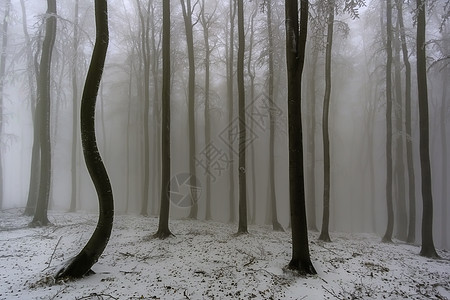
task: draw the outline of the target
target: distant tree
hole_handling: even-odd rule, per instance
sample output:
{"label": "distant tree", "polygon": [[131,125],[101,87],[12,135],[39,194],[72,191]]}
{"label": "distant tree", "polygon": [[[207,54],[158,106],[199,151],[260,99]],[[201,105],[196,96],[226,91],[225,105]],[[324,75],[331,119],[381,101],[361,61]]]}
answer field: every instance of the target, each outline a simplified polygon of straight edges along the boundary
{"label": "distant tree", "polygon": [[[226,54],[227,84],[228,117],[229,124],[233,123],[234,107],[234,80],[233,82],[234,74],[234,40],[236,8],[236,0],[229,0],[229,27],[227,27],[227,37]],[[230,143],[229,156],[230,163],[229,176],[229,211],[230,213],[229,222],[234,223],[236,219],[235,212],[235,192],[234,165],[233,161],[234,157],[233,150],[231,147],[233,143],[233,129],[231,125],[228,131],[228,142]]]}
{"label": "distant tree", "polygon": [[416,211],[415,178],[414,166],[413,161],[412,138],[411,101],[412,103],[411,90],[411,65],[409,61],[409,54],[406,42],[406,36],[405,27],[403,19],[403,0],[396,0],[397,8],[397,15],[399,26],[401,44],[403,61],[405,68],[405,119],[406,127],[405,125],[406,143],[406,159],[407,163],[408,179],[409,214],[409,224],[408,229],[407,242],[414,243],[415,239]]}
{"label": "distant tree", "polygon": [[404,124],[403,120],[404,116],[404,105],[402,89],[401,67],[400,54],[401,49],[400,44],[400,33],[399,21],[397,17],[397,24],[394,37],[394,53],[393,57],[394,69],[394,93],[395,97],[394,102],[394,109],[395,131],[394,137],[395,145],[395,161],[393,173],[395,186],[396,214],[396,238],[403,241],[407,241],[407,234],[408,226],[406,201],[405,168],[403,160],[404,156]]}
{"label": "distant tree", "polygon": [[[4,121],[3,118],[3,113],[4,93],[4,88],[6,73],[6,53],[8,41],[8,27],[10,11],[11,1],[7,0],[5,4],[5,9],[2,27],[2,45],[0,59],[0,143],[2,138],[3,126]],[[3,174],[2,155],[2,151],[0,151],[0,210],[3,206]]]}
{"label": "distant tree", "polygon": [[47,215],[51,181],[51,152],[50,129],[50,86],[51,78],[50,74],[53,48],[56,35],[56,0],[47,0],[46,26],[45,35],[43,43],[40,64],[38,89],[39,95],[38,99],[39,105],[40,122],[39,127],[40,134],[41,160],[39,191],[34,217],[29,226],[47,226],[49,222]]}
{"label": "distant tree", "polygon": [[331,55],[333,39],[335,8],[335,4],[334,0],[327,0],[327,7],[328,14],[327,21],[327,33],[325,65],[325,81],[326,81],[323,107],[322,130],[323,136],[324,158],[324,182],[323,205],[323,215],[321,231],[319,238],[319,240],[330,242],[331,240],[329,234],[329,222],[330,200],[330,152],[329,129],[329,109],[331,93]]}
{"label": "distant tree", "polygon": [[73,54],[71,70],[72,96],[72,138],[71,161],[71,198],[69,211],[73,212],[76,210],[77,196],[77,158],[78,136],[77,124],[78,116],[78,84],[77,77],[78,55],[78,50],[79,38],[78,34],[79,18],[78,16],[79,12],[79,0],[75,0],[75,7],[73,29],[73,41],[72,45],[73,49]]}
{"label": "distant tree", "polygon": [[245,40],[244,27],[244,15],[243,0],[238,0],[238,45],[237,72],[238,96],[239,126],[239,147],[238,145],[239,161],[238,167],[239,173],[239,220],[238,233],[247,233],[247,196],[246,173],[246,129],[245,98],[244,69]]}
{"label": "distant tree", "polygon": [[[203,35],[205,50],[205,56],[204,65],[205,69],[204,90],[204,112],[205,132],[204,130],[205,138],[205,145],[209,144],[211,139],[210,96],[210,69],[212,48],[210,45],[210,40],[209,36],[210,28],[216,9],[210,14],[205,13],[205,0],[202,0],[200,4],[200,23],[202,27],[203,31]],[[209,174],[210,172],[211,158],[208,154],[206,157],[206,176],[205,197],[206,205],[205,220],[211,220],[211,177]]]}
{"label": "distant tree", "polygon": [[[188,91],[188,107],[189,151],[189,167],[191,178],[191,184],[197,187],[196,178],[195,157],[196,153],[195,148],[196,150],[195,109],[195,76],[196,72],[195,68],[194,39],[193,28],[195,24],[193,23],[192,18],[195,7],[199,2],[197,1],[191,6],[191,0],[180,0],[184,22],[187,45],[187,51],[189,66]],[[193,219],[197,219],[198,209],[198,203],[194,201],[191,206],[189,218]]]}
{"label": "distant tree", "polygon": [[272,0],[266,0],[266,10],[268,38],[268,89],[269,111],[269,122],[270,126],[269,139],[269,193],[268,195],[270,200],[271,206],[270,208],[272,225],[274,231],[285,231],[278,220],[275,180],[275,126],[277,121],[276,119],[274,103],[275,99],[274,94],[274,47],[272,21]]}
{"label": "distant tree", "polygon": [[419,101],[419,116],[420,138],[420,155],[421,175],[422,197],[423,204],[422,223],[422,245],[420,255],[432,258],[437,258],[438,256],[434,246],[433,235],[433,208],[432,185],[429,146],[429,126],[428,103],[427,78],[426,57],[426,45],[425,41],[426,29],[426,22],[425,18],[426,4],[426,0],[416,0],[417,10],[417,41],[416,46],[417,68],[418,97]]}
{"label": "distant tree", "polygon": [[36,89],[39,77],[38,70],[39,69],[38,56],[40,53],[40,37],[41,33],[39,29],[36,45],[38,47],[33,52],[32,41],[28,32],[27,17],[25,4],[24,0],[20,1],[22,13],[22,24],[26,45],[27,67],[27,72],[30,100],[31,98],[31,116],[33,123],[33,137],[32,152],[30,174],[29,187],[26,208],[25,206],[24,215],[31,216],[34,214],[38,196],[39,186],[40,164],[40,148],[39,131],[40,117],[37,98],[38,92]]}
{"label": "distant tree", "polygon": [[290,209],[292,229],[292,258],[288,266],[290,269],[298,271],[301,275],[312,274],[317,274],[310,259],[306,216],[303,162],[303,147],[301,103],[301,82],[305,56],[305,48],[307,35],[308,13],[308,0],[300,0],[300,24],[298,13],[298,0],[285,0],[286,36],[287,75],[288,83],[288,99],[289,159],[289,181]]}
{"label": "distant tree", "polygon": [[95,131],[95,107],[109,41],[107,2],[106,0],[95,0],[96,39],[90,65],[85,82],[81,103],[81,120],[80,120],[83,150],[86,166],[93,182],[98,196],[99,206],[99,217],[97,225],[90,239],[78,255],[71,259],[57,271],[55,278],[79,278],[87,274],[103,252],[109,240],[113,224],[114,208],[113,194],[108,175],[98,150]]}
{"label": "distant tree", "polygon": [[170,131],[170,66],[170,27],[171,23],[170,18],[170,1],[163,0],[163,39],[162,43],[163,55],[163,73],[162,96],[162,161],[161,194],[161,206],[159,220],[159,226],[157,231],[153,236],[157,238],[164,239],[172,235],[169,229],[170,188]]}
{"label": "distant tree", "polygon": [[151,1],[148,2],[148,6],[144,14],[144,8],[141,7],[140,0],[136,0],[137,8],[138,8],[140,32],[140,47],[143,66],[144,77],[142,82],[144,101],[143,122],[144,154],[143,152],[144,159],[143,166],[144,172],[142,190],[141,215],[148,216],[149,180],[150,149],[149,142],[149,118],[150,96],[150,91],[149,87],[150,81],[150,63],[149,26],[149,8]]}
{"label": "distant tree", "polygon": [[386,69],[386,161],[387,165],[386,172],[387,172],[386,179],[386,195],[388,218],[386,231],[383,238],[383,242],[392,242],[392,238],[394,222],[394,217],[392,193],[392,80],[392,76],[391,72],[392,66],[392,0],[386,0],[386,50],[387,54]]}

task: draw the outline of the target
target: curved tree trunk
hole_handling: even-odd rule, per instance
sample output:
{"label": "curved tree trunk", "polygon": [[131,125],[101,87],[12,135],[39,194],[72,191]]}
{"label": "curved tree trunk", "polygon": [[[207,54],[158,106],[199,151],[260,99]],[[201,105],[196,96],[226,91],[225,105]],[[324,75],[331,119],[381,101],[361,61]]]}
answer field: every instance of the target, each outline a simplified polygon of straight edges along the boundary
{"label": "curved tree trunk", "polygon": [[34,216],[30,226],[46,226],[49,222],[47,215],[51,181],[51,153],[50,130],[50,83],[51,79],[50,75],[52,54],[56,33],[56,0],[47,0],[48,7],[47,11],[46,30],[42,48],[39,76],[39,100],[40,127],[41,161],[40,175],[39,192]]}
{"label": "curved tree trunk", "polygon": [[326,82],[323,109],[323,121],[322,130],[323,134],[324,176],[323,208],[323,215],[321,233],[319,237],[319,240],[330,242],[329,229],[330,199],[330,152],[329,129],[329,110],[331,91],[331,53],[333,40],[334,16],[335,5],[333,0],[330,0],[328,4],[328,25],[327,34],[326,53],[325,76]]}
{"label": "curved tree trunk", "polygon": [[163,50],[163,75],[162,98],[162,169],[161,192],[161,205],[158,230],[153,236],[157,238],[164,239],[172,235],[169,229],[170,188],[170,118],[170,49],[170,1],[163,1],[163,40],[162,44]]}
{"label": "curved tree trunk", "polygon": [[85,82],[81,103],[81,130],[83,151],[86,165],[96,190],[98,196],[99,206],[99,219],[95,230],[88,242],[78,255],[73,258],[57,272],[55,278],[64,278],[68,277],[77,278],[84,276],[97,261],[107,245],[111,233],[113,222],[114,208],[112,188],[109,179],[108,175],[98,150],[95,131],[95,108],[99,85],[101,80],[109,40],[108,25],[107,4],[107,0],[95,0],[96,39],[91,61]]}
{"label": "curved tree trunk", "polygon": [[434,247],[433,234],[433,205],[431,172],[429,146],[429,126],[428,103],[427,78],[426,61],[426,48],[425,37],[426,33],[425,28],[426,24],[425,15],[425,0],[416,0],[417,6],[417,40],[416,44],[418,92],[419,102],[420,145],[420,157],[423,207],[422,222],[422,245],[420,255],[427,257],[434,258],[439,257]]}
{"label": "curved tree trunk", "polygon": [[300,24],[298,13],[298,0],[285,0],[286,32],[286,46],[287,68],[288,90],[288,119],[289,153],[289,184],[290,208],[292,231],[292,258],[288,266],[290,269],[295,270],[301,274],[317,274],[310,258],[306,216],[303,161],[302,129],[301,108],[301,80],[304,65],[308,18],[308,0],[301,0],[300,13]]}

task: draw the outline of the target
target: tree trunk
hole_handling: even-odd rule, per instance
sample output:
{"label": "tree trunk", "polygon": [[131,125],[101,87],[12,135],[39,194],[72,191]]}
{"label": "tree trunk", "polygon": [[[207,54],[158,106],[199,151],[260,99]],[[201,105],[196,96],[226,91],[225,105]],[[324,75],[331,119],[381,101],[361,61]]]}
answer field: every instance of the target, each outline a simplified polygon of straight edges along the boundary
{"label": "tree trunk", "polygon": [[287,68],[288,90],[288,114],[289,158],[289,179],[290,209],[292,228],[292,258],[288,266],[291,269],[295,270],[304,275],[309,274],[317,274],[310,259],[306,215],[304,182],[302,132],[301,107],[301,81],[305,55],[305,49],[307,33],[308,11],[308,0],[300,0],[300,23],[299,25],[298,6],[298,0],[285,0],[286,32],[286,46]]}
{"label": "tree trunk", "polygon": [[238,166],[239,174],[239,217],[238,234],[243,233],[247,233],[247,203],[246,171],[246,125],[245,102],[244,68],[245,41],[244,28],[244,15],[243,0],[238,0],[238,36],[239,40],[238,45],[237,75],[239,116],[239,144],[238,148],[239,158]]}
{"label": "tree trunk", "polygon": [[442,223],[441,230],[442,248],[448,247],[447,233],[448,225],[448,209],[447,205],[448,197],[448,156],[447,138],[446,121],[446,113],[448,110],[448,104],[447,91],[448,87],[446,83],[448,79],[448,72],[449,71],[445,70],[442,77],[443,79],[442,106],[440,112],[441,141],[442,145],[442,176],[441,197],[442,205],[441,212],[442,218],[441,216]]}
{"label": "tree trunk", "polygon": [[[9,16],[11,1],[7,0],[5,6],[5,10],[2,28],[3,37],[2,40],[2,46],[0,58],[0,142],[2,138],[4,120],[3,119],[4,88],[6,73],[6,54],[8,39],[8,30]],[[4,203],[3,202],[3,168],[2,157],[2,153],[0,150],[0,209],[3,208]]]}
{"label": "tree trunk", "polygon": [[[211,138],[211,132],[210,109],[210,62],[211,50],[209,44],[209,27],[211,24],[211,20],[214,13],[211,15],[206,16],[205,11],[205,0],[202,0],[201,5],[201,17],[200,21],[203,28],[203,35],[205,47],[205,83],[204,81],[205,89],[205,100],[204,112],[205,132],[204,130],[205,138],[205,145],[209,145]],[[210,171],[211,157],[208,155],[206,155],[206,182],[205,193],[206,203],[205,220],[212,220],[211,209],[211,180]]]}
{"label": "tree trunk", "polygon": [[307,105],[308,105],[308,119],[307,136],[308,134],[307,142],[307,164],[306,169],[307,175],[305,179],[306,184],[307,204],[307,214],[308,228],[314,231],[318,231],[316,218],[315,195],[315,143],[316,113],[315,102],[316,92],[315,77],[319,51],[313,50],[310,75],[308,79],[309,97]]}
{"label": "tree trunk", "polygon": [[275,137],[276,119],[274,103],[274,62],[273,53],[274,49],[273,42],[272,13],[271,0],[267,0],[267,20],[269,52],[268,57],[268,76],[269,74],[268,83],[269,111],[269,120],[270,124],[269,143],[269,185],[270,189],[269,198],[271,202],[271,208],[272,226],[274,231],[285,231],[278,220],[277,211],[276,191],[275,180]]}
{"label": "tree trunk", "polygon": [[386,0],[386,13],[387,19],[386,28],[386,49],[387,53],[386,74],[386,146],[386,156],[387,164],[386,173],[387,171],[386,180],[386,196],[388,219],[386,231],[383,238],[383,242],[392,242],[392,238],[394,221],[394,216],[392,194],[392,83],[391,79],[392,57],[392,5],[391,0]]}
{"label": "tree trunk", "polygon": [[149,183],[149,165],[150,161],[149,142],[149,116],[150,94],[149,86],[150,82],[150,71],[149,26],[149,9],[144,16],[139,0],[137,2],[141,29],[141,48],[144,72],[144,80],[143,84],[144,94],[144,113],[143,123],[144,163],[143,161],[144,174],[142,190],[141,215],[146,216],[148,215],[148,205]]}
{"label": "tree trunk", "polygon": [[172,235],[169,229],[170,188],[170,167],[171,163],[170,158],[170,96],[171,98],[170,89],[170,24],[170,1],[163,1],[163,40],[162,44],[163,50],[163,75],[162,98],[162,169],[161,192],[161,205],[158,230],[153,236],[157,238],[164,239]]}
{"label": "tree trunk", "polygon": [[334,0],[330,0],[328,3],[328,21],[326,49],[325,79],[326,83],[324,96],[322,129],[323,133],[324,161],[324,182],[323,205],[323,215],[321,233],[318,239],[326,242],[330,242],[329,229],[330,199],[330,152],[329,129],[329,110],[331,91],[331,55],[333,39],[334,19],[334,13],[335,7]]}
{"label": "tree trunk", "polygon": [[405,119],[406,127],[405,125],[406,139],[406,154],[408,174],[408,186],[409,208],[409,218],[407,242],[410,243],[414,243],[415,239],[416,211],[415,179],[412,145],[412,136],[411,105],[412,101],[411,92],[411,68],[406,40],[406,36],[403,18],[403,1],[397,0],[397,4],[398,20],[400,28],[400,35],[403,60],[405,67]]}
{"label": "tree trunk", "polygon": [[34,216],[30,226],[46,226],[49,222],[47,215],[51,178],[51,153],[50,130],[50,83],[51,79],[50,75],[52,54],[56,33],[56,0],[47,0],[47,14],[45,35],[42,48],[39,76],[39,91],[40,125],[41,160],[39,192]]}
{"label": "tree trunk", "polygon": [[72,71],[71,75],[72,79],[72,137],[71,162],[71,198],[70,207],[69,211],[72,212],[76,211],[77,193],[76,195],[77,187],[77,162],[76,158],[77,154],[78,134],[77,128],[78,110],[78,93],[77,72],[77,68],[78,60],[77,62],[78,50],[78,20],[79,0],[75,0],[75,15],[73,29],[74,30],[73,37],[73,48],[74,54],[72,64]]}
{"label": "tree trunk", "polygon": [[[188,90],[188,119],[189,141],[189,167],[191,178],[190,183],[195,187],[197,186],[196,179],[195,156],[196,155],[195,144],[196,139],[195,136],[195,64],[194,51],[193,28],[192,20],[193,8],[190,0],[180,0],[183,15],[187,45],[189,67]],[[198,203],[194,200],[191,206],[189,218],[193,219],[197,219],[198,209]]]}
{"label": "tree trunk", "polygon": [[[24,0],[20,1],[22,13],[22,24],[27,50],[27,71],[29,91],[31,102],[31,116],[33,124],[33,138],[32,151],[28,197],[26,207],[23,214],[27,216],[33,216],[35,209],[38,195],[39,183],[40,157],[39,126],[38,127],[39,121],[39,110],[37,106],[37,93],[35,83],[37,80],[37,65],[34,64],[34,59],[32,45],[28,31],[26,10]],[[39,52],[39,42],[40,38],[39,37],[37,42],[38,48],[35,52]]]}
{"label": "tree trunk", "polygon": [[417,6],[417,40],[416,44],[417,68],[418,93],[419,103],[420,144],[420,155],[421,177],[423,209],[422,220],[422,246],[420,254],[426,257],[434,258],[438,257],[434,246],[433,235],[433,209],[432,186],[429,147],[429,130],[428,99],[427,82],[426,57],[425,28],[426,24],[425,15],[425,0],[416,0]]}
{"label": "tree trunk", "polygon": [[95,0],[95,7],[96,33],[96,39],[91,61],[86,79],[81,102],[81,130],[83,151],[86,165],[97,192],[99,204],[99,219],[95,230],[88,242],[78,255],[73,258],[55,274],[56,279],[69,277],[74,278],[78,278],[87,274],[103,252],[108,242],[112,230],[114,211],[114,205],[112,189],[108,175],[98,150],[95,131],[95,110],[96,100],[101,79],[109,40],[108,25],[107,4],[107,0]]}
{"label": "tree trunk", "polygon": [[[236,0],[229,0],[230,10],[230,24],[229,41],[227,49],[227,87],[228,109],[228,118],[229,124],[232,124],[233,120],[234,102],[234,91],[233,87],[234,69],[233,67],[234,63],[234,32],[236,9]],[[233,146],[233,133],[231,125],[228,131],[228,141],[230,146],[229,153],[230,168],[229,171],[229,199],[230,207],[229,205],[230,215],[229,222],[234,223],[236,219],[235,212],[235,196],[234,163],[234,153],[232,148]]]}
{"label": "tree trunk", "polygon": [[395,161],[395,167],[394,171],[396,186],[396,217],[397,225],[396,236],[400,241],[407,241],[407,212],[405,194],[405,169],[403,160],[404,156],[403,143],[404,138],[403,117],[403,106],[401,80],[400,49],[400,45],[399,26],[397,26],[396,31],[394,47],[395,52],[394,59],[394,64],[395,100],[395,111],[394,113],[396,125],[395,144],[395,152],[396,156]]}

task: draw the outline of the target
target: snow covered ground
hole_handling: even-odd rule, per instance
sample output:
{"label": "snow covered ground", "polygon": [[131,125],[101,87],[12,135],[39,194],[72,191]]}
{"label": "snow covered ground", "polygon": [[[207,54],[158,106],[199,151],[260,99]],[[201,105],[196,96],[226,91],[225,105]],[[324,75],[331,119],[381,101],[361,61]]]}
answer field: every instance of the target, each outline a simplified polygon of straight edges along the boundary
{"label": "snow covered ground", "polygon": [[184,220],[171,220],[171,230],[177,236],[164,240],[151,239],[151,235],[157,230],[157,219],[134,216],[116,216],[112,237],[103,255],[93,269],[97,273],[77,281],[55,283],[52,276],[58,266],[78,252],[90,236],[96,224],[96,215],[50,212],[50,219],[55,226],[43,228],[27,228],[29,218],[21,216],[18,210],[0,211],[0,299],[450,299],[450,252],[438,251],[444,259],[432,260],[418,256],[420,247],[399,243],[393,244],[382,244],[378,236],[367,234],[332,233],[333,243],[324,243],[317,241],[318,233],[310,232],[311,257],[319,275],[305,278],[283,270],[291,255],[290,233],[272,232],[270,226],[250,226],[248,235],[234,236],[237,226],[212,222]]}

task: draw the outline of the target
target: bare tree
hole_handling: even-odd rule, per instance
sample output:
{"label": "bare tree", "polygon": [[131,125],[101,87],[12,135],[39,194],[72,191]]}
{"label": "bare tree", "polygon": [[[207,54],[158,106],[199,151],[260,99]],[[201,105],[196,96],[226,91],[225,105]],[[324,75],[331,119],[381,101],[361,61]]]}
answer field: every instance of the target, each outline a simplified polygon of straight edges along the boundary
{"label": "bare tree", "polygon": [[164,239],[172,235],[169,229],[170,188],[170,118],[170,55],[170,1],[163,1],[163,39],[162,43],[163,51],[163,75],[162,98],[162,166],[161,189],[161,206],[159,220],[159,226],[157,231],[154,235],[154,237]]}
{"label": "bare tree", "polygon": [[74,212],[76,209],[77,193],[77,155],[78,133],[77,127],[78,111],[78,85],[77,81],[78,49],[79,40],[78,33],[79,19],[78,15],[79,11],[79,0],[76,0],[75,3],[74,22],[73,27],[73,45],[72,43],[73,51],[73,57],[71,74],[72,84],[72,142],[71,165],[71,198],[70,207],[69,211]]}
{"label": "bare tree", "polygon": [[418,97],[419,101],[420,144],[420,155],[421,177],[423,209],[422,218],[422,245],[420,255],[432,258],[437,258],[438,256],[434,246],[433,235],[433,208],[432,185],[429,146],[429,130],[428,101],[427,80],[425,39],[426,29],[426,22],[425,18],[426,0],[416,0],[417,10],[417,42],[416,46],[417,66]]}
{"label": "bare tree", "polygon": [[88,274],[92,266],[96,263],[106,246],[110,237],[113,224],[114,208],[113,194],[108,175],[98,150],[95,131],[95,107],[100,83],[102,76],[109,40],[107,0],[95,0],[96,39],[90,65],[85,82],[81,103],[81,120],[80,120],[83,150],[86,166],[93,182],[98,196],[99,206],[99,217],[97,225],[90,239],[78,255],[68,261],[62,268],[58,270],[55,276],[56,279],[65,278],[78,278]]}
{"label": "bare tree", "polygon": [[322,125],[324,154],[324,182],[323,205],[323,215],[321,232],[319,239],[327,242],[331,241],[329,234],[329,222],[330,200],[330,152],[329,129],[329,109],[331,93],[331,53],[333,41],[334,21],[334,17],[335,5],[334,0],[329,0],[327,3],[328,12],[327,27],[327,34],[326,49],[325,78],[326,82],[324,98]]}
{"label": "bare tree", "polygon": [[239,174],[239,217],[238,234],[247,233],[247,196],[246,173],[246,126],[245,103],[244,65],[245,44],[244,25],[244,15],[243,0],[237,0],[238,12],[238,41],[237,75],[238,93],[239,128],[239,146],[238,144],[239,162],[238,166]]}
{"label": "bare tree", "polygon": [[[0,59],[0,141],[1,141],[3,129],[3,122],[4,124],[3,115],[4,93],[4,89],[6,70],[6,53],[8,41],[8,27],[11,1],[7,0],[5,4],[5,10],[3,22],[2,27],[2,45]],[[2,152],[0,150],[0,210],[3,205],[3,174],[2,155],[1,157]]]}
{"label": "bare tree", "polygon": [[383,238],[383,242],[392,242],[392,238],[394,222],[394,216],[392,194],[392,82],[391,80],[392,76],[391,72],[392,64],[392,0],[386,0],[386,50],[387,54],[386,71],[386,161],[387,165],[386,172],[387,172],[386,179],[386,195],[388,218],[386,231]]}
{"label": "bare tree", "polygon": [[[227,87],[228,109],[228,116],[229,124],[233,123],[234,105],[234,80],[233,82],[234,74],[234,38],[235,28],[236,4],[236,0],[229,0],[229,6],[230,12],[229,21],[229,34],[227,34],[226,56],[227,78]],[[235,213],[235,181],[234,176],[233,149],[231,149],[233,138],[233,130],[230,125],[228,132],[228,140],[230,144],[229,155],[230,164],[229,175],[229,201],[230,205],[229,207],[230,215],[229,222],[234,223],[236,218]]]}
{"label": "bare tree", "polygon": [[274,104],[274,49],[272,21],[272,0],[266,0],[267,18],[268,42],[268,89],[269,111],[269,126],[270,124],[269,140],[269,194],[268,194],[271,205],[271,218],[273,230],[278,231],[285,231],[278,220],[275,179],[275,138],[276,118]]}
{"label": "bare tree", "polygon": [[411,90],[411,65],[409,61],[409,55],[406,40],[405,28],[403,18],[403,1],[399,0],[396,1],[397,7],[397,16],[399,24],[400,36],[403,60],[405,67],[405,120],[406,124],[405,128],[406,140],[406,149],[408,176],[408,186],[409,208],[409,224],[408,229],[407,242],[414,243],[415,239],[416,211],[415,178],[413,159],[412,138],[411,101],[412,103]]}
{"label": "bare tree", "polygon": [[[187,44],[189,68],[188,89],[188,113],[189,145],[189,167],[191,178],[191,184],[197,187],[196,178],[195,157],[196,151],[195,116],[195,76],[196,72],[195,68],[194,39],[193,28],[195,24],[193,23],[192,18],[195,7],[199,2],[198,0],[195,1],[194,5],[191,5],[191,0],[180,0],[185,27],[185,32]],[[189,218],[197,219],[198,209],[198,204],[195,200],[191,205],[191,208]]]}
{"label": "bare tree", "polygon": [[42,51],[40,64],[38,89],[39,93],[38,101],[39,101],[40,126],[39,130],[40,134],[41,160],[40,177],[39,192],[36,206],[36,210],[32,221],[29,225],[34,226],[47,226],[49,222],[47,215],[51,181],[51,153],[50,130],[50,86],[51,78],[50,74],[53,48],[56,35],[56,0],[47,0],[46,27],[45,35],[42,47]]}
{"label": "bare tree", "polygon": [[295,270],[304,275],[309,274],[316,274],[315,269],[310,259],[306,216],[303,161],[303,145],[301,109],[301,81],[305,56],[305,48],[307,35],[308,13],[308,0],[300,0],[300,24],[298,13],[298,0],[285,0],[286,32],[286,49],[287,65],[288,87],[288,117],[289,139],[289,180],[290,208],[292,228],[292,258],[288,266],[291,269]]}

